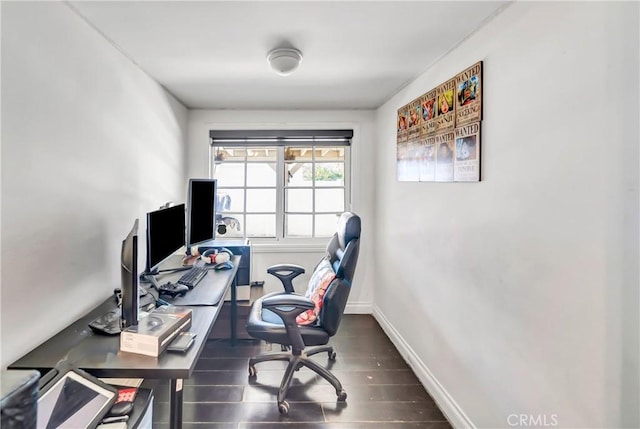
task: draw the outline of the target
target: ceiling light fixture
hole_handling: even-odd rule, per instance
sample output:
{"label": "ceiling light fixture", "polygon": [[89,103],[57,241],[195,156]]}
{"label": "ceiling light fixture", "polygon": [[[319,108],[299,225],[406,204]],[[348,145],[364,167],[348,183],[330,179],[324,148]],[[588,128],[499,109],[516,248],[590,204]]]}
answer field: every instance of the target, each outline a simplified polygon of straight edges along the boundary
{"label": "ceiling light fixture", "polygon": [[292,48],[278,48],[268,52],[267,59],[271,67],[278,75],[287,76],[293,73],[298,67],[302,59],[302,54],[299,50]]}

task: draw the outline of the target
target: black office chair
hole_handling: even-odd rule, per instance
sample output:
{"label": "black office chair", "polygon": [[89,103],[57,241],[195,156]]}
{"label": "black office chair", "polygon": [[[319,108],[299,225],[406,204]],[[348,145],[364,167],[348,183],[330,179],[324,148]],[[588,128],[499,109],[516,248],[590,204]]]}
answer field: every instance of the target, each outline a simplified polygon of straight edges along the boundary
{"label": "black office chair", "polygon": [[[257,356],[249,360],[249,377],[255,377],[257,373],[255,364],[266,361],[288,361],[288,365],[283,377],[279,390],[277,399],[279,412],[285,416],[289,410],[289,405],[285,398],[295,371],[304,366],[309,368],[327,380],[335,389],[339,401],[345,401],[347,396],[339,380],[328,370],[308,357],[326,351],[330,360],[335,360],[336,354],[333,347],[327,345],[330,338],[337,332],[348,298],[359,252],[359,242],[361,230],[361,219],[355,214],[348,212],[341,214],[336,232],[327,246],[327,254],[316,267],[315,272],[329,260],[335,276],[326,289],[318,317],[312,325],[299,326],[296,322],[296,316],[315,307],[312,301],[294,292],[292,281],[296,277],[305,272],[304,268],[296,265],[276,265],[266,270],[282,281],[285,292],[277,292],[266,295],[254,302],[246,324],[247,332],[253,337],[269,342],[291,347],[291,353],[273,353]],[[307,346],[321,346],[306,351]]]}

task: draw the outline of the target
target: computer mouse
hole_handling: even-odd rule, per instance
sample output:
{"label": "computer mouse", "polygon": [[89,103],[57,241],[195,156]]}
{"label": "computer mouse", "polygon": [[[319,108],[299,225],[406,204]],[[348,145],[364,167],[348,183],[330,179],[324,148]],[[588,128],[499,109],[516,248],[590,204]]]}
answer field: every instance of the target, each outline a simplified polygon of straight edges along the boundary
{"label": "computer mouse", "polygon": [[227,261],[225,262],[219,263],[214,266],[213,268],[216,270],[228,270],[233,268],[233,264],[231,262]]}

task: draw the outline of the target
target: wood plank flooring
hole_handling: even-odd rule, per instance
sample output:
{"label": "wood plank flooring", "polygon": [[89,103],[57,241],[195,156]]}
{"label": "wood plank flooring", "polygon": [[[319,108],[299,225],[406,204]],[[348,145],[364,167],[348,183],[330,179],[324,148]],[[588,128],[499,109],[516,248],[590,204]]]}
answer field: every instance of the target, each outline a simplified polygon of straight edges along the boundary
{"label": "wood plank flooring", "polygon": [[[280,346],[257,341],[242,341],[234,348],[225,340],[208,341],[191,379],[185,380],[184,394],[183,423],[184,429],[380,429],[451,429],[450,425],[372,316],[368,315],[344,315],[338,334],[330,340],[337,354],[336,360],[331,363],[325,353],[314,356],[315,360],[331,370],[340,380],[348,395],[347,402],[337,402],[334,387],[309,369],[303,368],[296,373],[287,397],[291,409],[286,417],[279,414],[276,403],[277,391],[286,366],[286,362],[266,362],[256,365],[258,373],[255,380],[250,381],[248,375],[248,358],[268,351],[279,352]],[[168,429],[169,407],[169,386],[167,381],[145,380],[145,386],[154,387],[154,428]]]}

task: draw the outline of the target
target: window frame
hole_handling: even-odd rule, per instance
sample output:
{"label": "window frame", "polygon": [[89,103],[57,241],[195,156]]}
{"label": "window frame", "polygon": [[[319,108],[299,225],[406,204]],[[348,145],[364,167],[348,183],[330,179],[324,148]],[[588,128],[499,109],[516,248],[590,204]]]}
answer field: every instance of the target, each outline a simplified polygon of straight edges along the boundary
{"label": "window frame", "polygon": [[[352,162],[353,136],[345,143],[318,142],[315,144],[310,138],[306,141],[280,141],[275,145],[267,141],[259,145],[254,144],[242,145],[239,141],[232,144],[221,142],[217,144],[210,138],[208,147],[209,165],[209,178],[215,178],[216,162],[214,158],[216,147],[228,147],[235,146],[239,148],[247,149],[251,147],[272,147],[277,150],[276,159],[276,186],[275,237],[248,236],[244,225],[245,215],[254,213],[247,212],[247,189],[274,189],[273,187],[247,186],[247,165],[252,161],[248,161],[246,150],[245,151],[244,161],[228,161],[232,163],[244,164],[244,186],[225,186],[219,183],[218,189],[242,189],[244,194],[243,211],[233,213],[242,213],[243,219],[242,236],[228,237],[228,239],[249,239],[253,242],[266,245],[273,244],[295,244],[326,245],[326,241],[330,236],[315,237],[316,215],[335,213],[330,211],[316,211],[315,192],[319,189],[344,189],[343,210],[347,211],[351,210],[352,192]],[[343,186],[317,186],[314,179],[312,186],[302,187],[289,187],[285,182],[286,169],[285,152],[286,147],[308,147],[313,149],[312,161],[303,161],[312,164],[314,178],[317,164],[325,162],[316,160],[315,148],[322,147],[344,147],[344,160],[334,162],[343,164],[344,176]],[[311,228],[312,236],[302,237],[286,236],[286,214],[298,214],[298,212],[287,212],[285,196],[287,189],[312,189],[312,211],[303,213],[311,216],[312,220]],[[295,132],[295,130],[285,130],[284,132]],[[255,131],[247,130],[248,134]]]}

